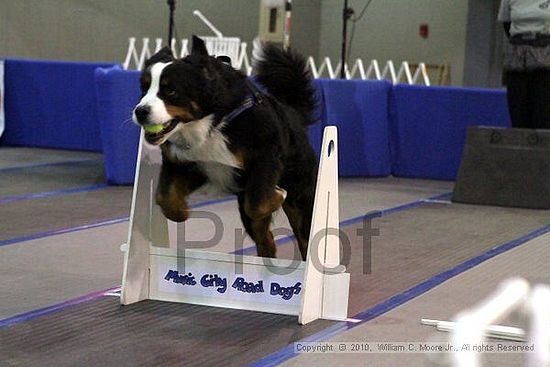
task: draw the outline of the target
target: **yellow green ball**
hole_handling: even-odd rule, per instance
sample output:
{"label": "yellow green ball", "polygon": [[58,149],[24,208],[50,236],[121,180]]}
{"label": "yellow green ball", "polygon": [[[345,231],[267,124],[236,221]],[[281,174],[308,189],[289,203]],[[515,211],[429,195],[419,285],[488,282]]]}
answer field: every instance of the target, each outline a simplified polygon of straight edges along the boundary
{"label": "yellow green ball", "polygon": [[164,126],[159,124],[154,124],[156,125],[145,125],[144,127],[145,131],[152,134],[156,134],[160,132],[164,129]]}

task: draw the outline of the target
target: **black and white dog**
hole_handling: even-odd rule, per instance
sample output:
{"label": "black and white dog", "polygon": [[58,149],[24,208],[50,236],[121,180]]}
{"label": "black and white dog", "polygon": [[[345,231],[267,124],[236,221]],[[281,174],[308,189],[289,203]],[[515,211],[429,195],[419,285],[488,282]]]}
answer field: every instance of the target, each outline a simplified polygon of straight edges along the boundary
{"label": "black and white dog", "polygon": [[240,215],[247,232],[256,243],[258,256],[275,257],[276,249],[270,226],[273,212],[283,207],[297,239],[302,256],[305,260],[312,214],[317,167],[316,157],[307,137],[306,126],[314,122],[312,115],[316,103],[309,73],[305,69],[306,63],[302,57],[290,51],[284,51],[274,46],[263,46],[260,59],[255,61],[255,79],[261,86],[262,91],[243,74],[229,66],[227,58],[209,56],[204,43],[200,38],[193,37],[192,53],[184,58],[175,60],[169,48],[163,49],[149,59],[141,78],[142,99],[134,109],[133,121],[145,128],[145,137],[148,143],[161,146],[163,158],[156,199],[166,217],[174,221],[185,221],[189,215],[186,197],[194,191],[205,186],[237,195]]}

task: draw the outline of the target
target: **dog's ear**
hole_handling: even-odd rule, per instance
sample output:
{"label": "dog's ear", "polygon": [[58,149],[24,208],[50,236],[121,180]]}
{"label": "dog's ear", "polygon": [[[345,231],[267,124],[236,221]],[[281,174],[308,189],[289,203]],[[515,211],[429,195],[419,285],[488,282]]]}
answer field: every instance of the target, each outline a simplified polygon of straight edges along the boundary
{"label": "dog's ear", "polygon": [[160,50],[148,59],[145,63],[145,68],[147,68],[152,65],[159,62],[167,63],[175,60],[171,48],[167,46],[166,46]]}
{"label": "dog's ear", "polygon": [[226,64],[231,65],[231,58],[228,56],[223,55],[221,56],[217,56],[216,59]]}
{"label": "dog's ear", "polygon": [[207,56],[208,54],[205,43],[202,39],[194,35],[193,34],[192,41],[192,54],[204,55]]}

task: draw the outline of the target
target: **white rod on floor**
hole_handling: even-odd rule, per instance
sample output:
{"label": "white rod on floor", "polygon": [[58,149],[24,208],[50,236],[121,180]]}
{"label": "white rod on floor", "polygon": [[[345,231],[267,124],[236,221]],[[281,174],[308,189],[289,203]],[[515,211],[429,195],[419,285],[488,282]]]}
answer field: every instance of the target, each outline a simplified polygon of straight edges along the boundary
{"label": "white rod on floor", "polygon": [[[526,341],[526,334],[524,330],[520,328],[510,326],[492,325],[488,325],[484,331],[483,336],[487,338],[492,338],[511,341],[517,341],[522,342]],[[426,319],[421,319],[421,324],[430,326],[434,326],[438,331],[449,332],[453,332],[456,327],[456,322],[442,320]]]}
{"label": "white rod on floor", "polygon": [[[525,331],[523,329],[512,327],[493,325],[494,326],[489,326],[484,330],[482,335],[484,339],[489,338],[504,340],[509,341],[522,342],[526,341]],[[455,327],[448,327],[448,325],[437,325],[437,331],[452,332],[455,330]]]}
{"label": "white rod on floor", "polygon": [[[457,322],[452,337],[453,345],[476,344],[480,344],[483,340],[484,330],[491,324],[497,320],[507,315],[512,311],[520,304],[525,301],[529,291],[529,283],[524,279],[518,278],[514,278],[504,282],[497,292],[472,310],[461,313],[457,316]],[[479,367],[479,354],[472,350],[464,352],[453,353],[454,366],[459,367]]]}

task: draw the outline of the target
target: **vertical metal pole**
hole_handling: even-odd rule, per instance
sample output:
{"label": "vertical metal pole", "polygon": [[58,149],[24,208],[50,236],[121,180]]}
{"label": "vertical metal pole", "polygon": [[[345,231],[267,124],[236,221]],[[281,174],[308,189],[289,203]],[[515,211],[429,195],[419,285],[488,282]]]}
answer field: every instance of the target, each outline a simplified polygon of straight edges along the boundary
{"label": "vertical metal pole", "polygon": [[341,61],[340,78],[345,80],[346,76],[345,72],[346,58],[347,34],[348,7],[348,0],[344,0],[344,6],[342,14],[343,28],[342,36],[341,57]]}
{"label": "vertical metal pole", "polygon": [[175,0],[167,0],[167,3],[169,7],[169,26],[167,43],[168,47],[171,47],[172,43],[173,34],[174,26],[174,22],[175,4]]}
{"label": "vertical metal pole", "polygon": [[290,37],[291,25],[292,17],[291,19],[292,7],[292,0],[286,0],[285,7],[285,16],[283,34],[283,47],[286,51],[290,46]]}

